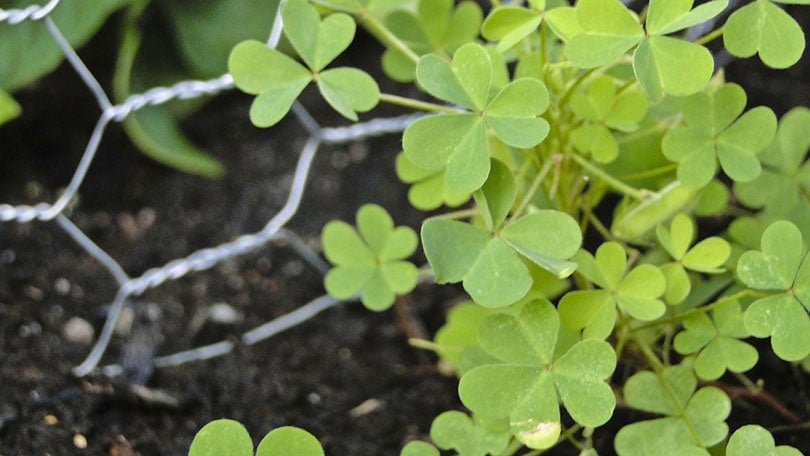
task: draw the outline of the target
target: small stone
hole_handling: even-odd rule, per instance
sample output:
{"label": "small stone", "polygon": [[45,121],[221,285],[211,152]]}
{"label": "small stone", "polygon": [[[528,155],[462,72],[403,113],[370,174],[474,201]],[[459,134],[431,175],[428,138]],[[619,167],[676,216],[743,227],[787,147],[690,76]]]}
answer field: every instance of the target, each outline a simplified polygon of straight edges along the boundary
{"label": "small stone", "polygon": [[59,277],[54,283],[54,289],[59,296],[65,296],[69,294],[71,287],[70,282],[65,278]]}
{"label": "small stone", "polygon": [[82,449],[86,449],[88,445],[88,444],[87,440],[85,436],[79,433],[78,433],[73,436],[73,443],[76,448]]}
{"label": "small stone", "polygon": [[95,335],[93,326],[87,321],[78,317],[72,317],[64,324],[62,330],[63,336],[67,342],[83,345],[89,345],[93,342]]}
{"label": "small stone", "polygon": [[208,319],[214,323],[225,324],[233,324],[241,322],[244,318],[243,314],[235,309],[227,303],[215,303],[208,309]]}
{"label": "small stone", "polygon": [[375,398],[370,398],[349,411],[349,415],[354,418],[366,415],[373,412],[381,407],[382,407],[382,402]]}
{"label": "small stone", "polygon": [[58,420],[56,416],[49,414],[50,415],[45,415],[43,418],[43,423],[48,426],[54,426],[58,424]]}

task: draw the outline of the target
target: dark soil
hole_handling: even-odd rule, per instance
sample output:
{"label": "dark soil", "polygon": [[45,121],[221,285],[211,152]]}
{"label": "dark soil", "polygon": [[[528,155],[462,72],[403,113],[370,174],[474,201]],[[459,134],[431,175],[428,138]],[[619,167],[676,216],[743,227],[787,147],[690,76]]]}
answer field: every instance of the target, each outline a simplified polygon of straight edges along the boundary
{"label": "dark soil", "polygon": [[[375,314],[356,304],[344,304],[274,338],[217,359],[156,371],[147,379],[148,394],[139,393],[126,378],[74,377],[69,371],[87,356],[89,343],[69,342],[63,332],[67,321],[76,316],[90,322],[98,333],[117,287],[110,275],[53,223],[0,224],[0,455],[184,455],[197,429],[210,420],[227,416],[242,421],[257,442],[270,429],[283,425],[299,425],[317,435],[330,455],[394,455],[411,438],[425,438],[434,415],[459,406],[455,380],[438,374],[433,356],[408,346],[407,336],[436,330],[458,292],[455,288],[425,287],[397,304],[398,310]],[[155,164],[136,151],[117,125],[109,127],[70,219],[134,276],[179,257],[259,229],[284,203],[292,171],[304,140],[302,126],[291,116],[270,131],[250,127],[246,115],[249,98],[229,93],[214,100],[184,124],[195,141],[225,163],[229,172],[223,180],[212,181],[181,174]],[[285,245],[272,245],[257,252],[157,288],[135,301],[137,309],[154,302],[162,314],[155,327],[136,316],[132,331],[154,341],[159,356],[229,338],[294,309],[324,293],[321,276]],[[68,182],[99,113],[92,98],[70,68],[63,67],[36,86],[19,94],[26,115],[0,131],[0,201],[23,205],[52,200],[57,190]],[[358,207],[367,202],[382,204],[401,222],[416,227],[423,216],[411,209],[392,168],[399,141],[396,135],[337,147],[320,147],[302,207],[289,227],[317,250],[320,227],[335,217],[350,221]],[[808,64],[775,77],[746,61],[729,69],[730,79],[744,82],[754,102],[772,104],[776,95],[782,111],[796,104],[808,105]],[[779,401],[808,421],[808,377],[776,360],[763,359],[754,374]],[[732,428],[753,421],[769,426],[791,425],[787,418],[752,398],[736,399]],[[112,53],[101,37],[80,54],[99,75],[109,71]],[[612,432],[639,415],[618,409],[616,421],[597,435],[601,455],[612,454]],[[209,307],[224,302],[245,316],[239,323],[223,324],[204,320]],[[138,337],[116,336],[103,362],[117,363]],[[810,451],[808,431],[776,433],[777,440]],[[315,116],[329,126],[341,122],[328,112],[318,112],[316,98],[307,101]],[[570,447],[552,454],[577,454]]]}

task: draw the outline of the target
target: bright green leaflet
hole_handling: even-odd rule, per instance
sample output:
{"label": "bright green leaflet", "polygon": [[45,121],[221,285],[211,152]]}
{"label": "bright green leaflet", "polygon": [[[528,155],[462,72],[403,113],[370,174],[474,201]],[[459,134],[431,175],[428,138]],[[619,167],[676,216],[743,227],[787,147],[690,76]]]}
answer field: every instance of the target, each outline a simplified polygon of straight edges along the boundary
{"label": "bright green leaflet", "polygon": [[635,374],[624,384],[624,398],[629,406],[645,411],[666,415],[667,417],[633,423],[622,428],[616,436],[614,443],[616,451],[623,456],[637,456],[657,454],[708,456],[706,449],[722,441],[728,433],[728,427],[724,421],[731,409],[731,404],[727,395],[717,387],[705,387],[695,391],[697,384],[696,378],[688,366],[668,366],[659,374],[649,371],[642,371]]}
{"label": "bright green leaflet", "polygon": [[691,290],[691,283],[686,273],[686,269],[698,272],[709,273],[719,273],[725,271],[722,267],[731,254],[731,248],[728,242],[718,237],[707,238],[690,248],[695,237],[695,228],[692,219],[684,214],[678,214],[672,221],[669,230],[664,225],[659,225],[656,232],[659,243],[675,261],[660,266],[667,279],[667,289],[665,293],[665,299],[670,304],[676,304],[684,300]]}
{"label": "bright green leaflet", "polygon": [[0,91],[0,125],[19,116],[22,110],[19,104],[7,93],[1,90]]}
{"label": "bright green leaflet", "polygon": [[477,346],[477,333],[480,322],[487,316],[491,314],[496,310],[483,307],[472,302],[464,302],[453,307],[448,314],[446,322],[437,332],[434,338],[437,353],[443,361],[448,362],[457,370],[462,371],[463,366],[461,362],[462,353],[465,348]]}
{"label": "bright green leaflet", "polygon": [[462,282],[464,288],[478,304],[488,307],[504,307],[517,301],[527,294],[531,287],[533,280],[529,270],[521,258],[528,260],[560,277],[569,276],[577,266],[567,261],[578,249],[582,239],[581,233],[573,218],[561,212],[550,210],[544,210],[522,217],[505,227],[495,236],[486,229],[458,221],[436,218],[424,222],[421,235],[426,256],[433,269],[437,284]]}
{"label": "bright green leaflet", "polygon": [[426,442],[420,441],[411,441],[403,447],[402,451],[400,452],[400,456],[440,456],[440,453],[438,449],[432,445]]}
{"label": "bright green leaflet", "polygon": [[762,106],[754,108],[743,114],[747,98],[743,89],[735,84],[728,82],[711,94],[699,93],[684,100],[683,117],[686,125],[670,131],[663,139],[662,149],[667,158],[678,163],[678,179],[686,185],[697,188],[705,186],[717,173],[717,161],[728,176],[735,181],[744,182],[752,181],[760,174],[761,166],[756,154],[770,145],[777,128],[776,117],[770,109]]}
{"label": "bright green leaflet", "polygon": [[336,266],[327,273],[324,286],[329,294],[340,299],[346,299],[361,291],[361,301],[367,308],[377,311],[385,310],[393,304],[396,296],[409,293],[416,286],[418,271],[413,264],[403,260],[414,253],[418,242],[415,232],[409,227],[395,227],[390,215],[380,206],[368,204],[360,208],[356,217],[358,231],[343,221],[332,221],[323,228],[322,239],[324,252],[328,260]]}
{"label": "bright green leaflet", "polygon": [[644,200],[626,203],[629,198],[625,198],[625,204],[618,208],[610,231],[619,238],[634,241],[644,240],[656,226],[667,221],[677,213],[690,210],[698,203],[700,195],[699,191],[675,181],[657,192],[657,197]]}
{"label": "bright green leaflet", "polygon": [[268,127],[277,123],[285,116],[294,101],[311,81],[315,82],[322,96],[332,108],[348,119],[358,121],[357,112],[365,112],[373,108],[379,102],[379,89],[372,77],[358,69],[345,67],[322,70],[348,47],[354,37],[356,26],[354,20],[344,13],[332,14],[321,20],[316,8],[306,0],[289,0],[284,5],[282,12],[287,37],[308,68],[282,53],[257,41],[245,41],[236,46],[231,53],[228,66],[237,87],[248,93],[257,95],[250,109],[251,121],[257,126]]}
{"label": "bright green leaflet", "polygon": [[779,221],[770,225],[762,235],[760,251],[747,251],[740,257],[737,267],[737,275],[742,282],[753,289],[781,292],[758,300],[751,304],[746,311],[744,319],[745,327],[755,336],[761,338],[771,336],[771,344],[775,353],[781,358],[788,361],[799,361],[810,355],[810,263],[800,230],[790,222]]}
{"label": "bright green leaflet", "polygon": [[436,115],[420,119],[408,126],[403,137],[404,153],[415,166],[428,170],[445,170],[445,179],[451,191],[469,194],[481,187],[489,174],[490,148],[486,136],[487,126],[492,129],[500,140],[511,147],[526,148],[535,146],[545,138],[549,130],[548,121],[538,117],[549,105],[548,91],[543,83],[534,78],[523,78],[511,82],[490,100],[490,92],[493,82],[493,66],[490,56],[482,46],[470,42],[458,48],[451,63],[434,53],[423,56],[417,66],[417,78],[422,87],[431,95],[473,111],[456,114]]}
{"label": "bright green leaflet", "polygon": [[460,455],[469,456],[486,456],[490,454],[499,454],[505,449],[512,435],[507,425],[497,430],[480,422],[459,411],[449,411],[441,414],[434,419],[430,431],[431,438],[440,449],[455,449]]}
{"label": "bright green leaflet", "polygon": [[[0,89],[11,92],[26,86],[40,77],[54,70],[65,57],[45,26],[41,21],[25,21],[19,24],[11,25],[3,23],[0,29]],[[74,48],[78,48],[85,42],[101,27],[108,15],[127,4],[128,0],[75,0],[58,5],[49,16]],[[4,2],[2,8],[24,8],[31,5],[32,1],[13,0]]]}
{"label": "bright green leaflet", "polygon": [[746,425],[734,432],[730,438],[725,452],[726,456],[801,456],[802,452],[795,448],[787,445],[775,446],[774,438],[769,431],[762,427],[757,425]]}
{"label": "bright green leaflet", "polygon": [[582,249],[571,259],[579,264],[578,272],[602,289],[573,291],[565,294],[559,304],[560,317],[564,324],[572,329],[583,330],[583,337],[588,338],[604,339],[612,332],[617,316],[616,306],[637,319],[647,321],[658,319],[666,310],[666,305],[658,298],[664,293],[666,285],[663,273],[655,266],[647,264],[635,267],[626,274],[627,266],[627,258],[624,249],[617,242],[606,242],[598,248],[595,257]]}
{"label": "bright green leaflet", "polygon": [[721,377],[727,370],[737,373],[745,372],[753,367],[758,359],[758,351],[751,345],[740,340],[750,336],[743,323],[743,313],[738,302],[730,302],[714,309],[711,319],[708,315],[701,313],[683,320],[684,331],[676,335],[674,342],[674,347],[680,354],[690,354],[699,352],[695,360],[695,372],[702,380],[715,380]]}
{"label": "bright green leaflet", "polygon": [[189,449],[189,456],[209,456],[213,455],[222,456],[253,456],[253,443],[249,434],[243,425],[236,421],[228,419],[219,419],[210,422],[204,426],[198,431],[193,440]]}
{"label": "bright green leaflet", "polygon": [[636,77],[651,99],[658,100],[665,94],[680,96],[690,95],[700,90],[709,80],[713,72],[713,59],[710,52],[702,46],[678,39],[663,36],[705,21],[719,14],[727,5],[727,0],[715,0],[692,10],[693,1],[651,1],[648,12],[646,36],[635,15],[617,0],[580,0],[576,7],[577,19],[583,31],[569,39],[566,45],[565,54],[575,65],[585,68],[593,68],[614,62],[637,45],[633,58],[633,65]]}
{"label": "bright green leaflet", "polygon": [[729,17],[724,26],[723,33],[725,47],[732,54],[738,57],[750,57],[758,53],[763,63],[774,68],[787,68],[798,62],[805,48],[805,39],[801,27],[791,16],[768,0],[758,0],[737,10]]}
{"label": "bright green leaflet", "polygon": [[611,130],[616,130],[627,132],[636,130],[646,114],[648,106],[647,96],[643,92],[636,90],[628,90],[618,94],[613,79],[607,75],[594,80],[588,88],[587,93],[579,92],[572,96],[570,105],[574,113],[586,122],[572,132],[572,139],[575,147],[582,152],[591,154],[594,160],[600,163],[609,163],[616,159],[619,153],[619,145]]}
{"label": "bright green leaflet", "polygon": [[806,205],[810,200],[810,163],[804,159],[810,147],[810,108],[799,107],[791,110],[780,120],[776,136],[771,145],[760,154],[763,170],[759,177],[748,183],[735,183],[734,192],[741,201],[748,206],[756,208],[763,208],[766,212],[777,215],[785,215],[791,213],[801,201]]}
{"label": "bright green leaflet", "polygon": [[[479,342],[486,352],[498,359],[500,363],[479,366],[465,373],[458,384],[461,401],[476,414],[494,419],[508,417],[512,431],[516,434],[552,425],[560,421],[560,402],[576,421],[584,426],[593,427],[604,424],[612,415],[615,404],[615,396],[606,381],[615,368],[616,358],[611,346],[602,340],[587,340],[576,343],[559,357],[554,358],[560,326],[558,314],[552,304],[546,300],[537,300],[527,304],[518,317],[502,314],[488,316],[479,326]],[[550,439],[550,447],[557,439]]]}
{"label": "bright green leaflet", "polygon": [[455,192],[449,188],[444,177],[444,170],[426,170],[415,165],[406,157],[404,153],[399,153],[396,158],[395,167],[397,175],[402,182],[412,184],[408,194],[409,201],[415,208],[426,211],[436,209],[443,205],[450,207],[457,207],[465,203],[470,199],[470,195]]}
{"label": "bright green leaflet", "polygon": [[513,6],[499,6],[491,11],[484,22],[481,28],[481,35],[491,41],[498,41],[497,50],[500,52],[504,52],[513,47],[529,35],[537,30],[543,19],[543,11],[535,9]]}
{"label": "bright green leaflet", "polygon": [[[415,13],[405,10],[394,11],[386,17],[385,23],[391,32],[402,40],[412,50],[418,55],[432,53],[451,55],[462,45],[476,40],[483,17],[481,9],[476,3],[469,1],[461,1],[454,9],[452,0],[420,0]],[[400,51],[392,47],[383,52],[382,61],[384,71],[395,80],[401,82],[412,82],[416,77],[416,64]]]}
{"label": "bright green leaflet", "polygon": [[303,429],[291,426],[284,426],[270,431],[262,440],[259,444],[256,451],[256,456],[283,456],[287,455],[306,456],[324,456],[324,451],[321,445],[315,436]]}

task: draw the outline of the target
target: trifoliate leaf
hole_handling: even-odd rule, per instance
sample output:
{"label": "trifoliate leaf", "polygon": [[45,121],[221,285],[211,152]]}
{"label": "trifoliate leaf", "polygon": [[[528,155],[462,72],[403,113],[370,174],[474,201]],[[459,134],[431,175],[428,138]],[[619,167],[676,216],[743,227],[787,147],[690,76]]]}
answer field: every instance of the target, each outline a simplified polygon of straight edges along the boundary
{"label": "trifoliate leaf", "polygon": [[450,189],[458,193],[469,194],[481,187],[489,174],[490,147],[485,133],[488,125],[506,145],[524,148],[533,147],[545,138],[549,130],[547,121],[538,117],[547,108],[549,100],[548,91],[541,81],[531,78],[518,79],[507,85],[489,101],[493,80],[492,59],[483,47],[473,42],[458,48],[451,63],[436,54],[423,55],[417,66],[417,79],[425,90],[437,97],[475,111],[456,114],[428,116],[409,125],[403,136],[404,153],[415,166],[428,170],[445,169],[445,181]]}
{"label": "trifoliate leaf", "polygon": [[[385,23],[389,30],[406,44],[416,54],[420,56],[432,52],[444,53],[451,55],[462,45],[476,40],[483,17],[482,9],[473,1],[462,1],[453,9],[453,0],[419,0],[415,13],[402,9],[393,11],[386,16]],[[395,80],[401,82],[412,82],[416,76],[416,64],[396,48],[390,47],[384,53],[382,59],[384,71]]]}
{"label": "trifoliate leaf", "polygon": [[774,438],[769,431],[762,427],[757,425],[746,425],[734,432],[730,438],[725,452],[726,456],[801,456],[802,452],[793,447],[785,445],[775,446]]}
{"label": "trifoliate leaf", "polygon": [[[577,422],[585,426],[599,426],[608,420],[615,406],[615,396],[606,381],[614,370],[616,358],[612,349],[605,341],[591,340],[576,343],[556,360],[552,358],[559,333],[559,319],[553,305],[544,299],[527,303],[519,317],[501,314],[492,315],[484,319],[479,328],[479,341],[484,350],[499,359],[500,363],[479,366],[464,374],[459,385],[459,393],[462,400],[474,413],[493,418],[509,418],[513,433],[531,432],[539,428],[545,429],[560,420],[559,403],[563,405]],[[545,442],[550,446],[554,442]]]}
{"label": "trifoliate leaf", "polygon": [[379,89],[374,79],[360,70],[352,68],[340,68],[321,71],[353,41],[356,26],[354,20],[344,13],[335,13],[322,20],[316,8],[306,0],[290,0],[285,3],[282,10],[286,34],[294,48],[309,67],[309,69],[287,56],[257,41],[246,41],[236,46],[229,57],[228,67],[237,87],[248,93],[257,95],[251,107],[250,115],[252,123],[261,127],[269,127],[279,122],[289,110],[292,104],[311,80],[315,80],[324,99],[339,113],[350,120],[357,120],[357,112],[367,112],[379,102]]}
{"label": "trifoliate leaf", "polygon": [[725,173],[734,180],[745,182],[753,180],[759,175],[761,167],[756,155],[770,144],[776,131],[776,118],[769,108],[757,107],[740,116],[745,105],[746,95],[742,88],[730,83],[722,86],[714,94],[700,93],[691,96],[684,101],[684,116],[685,126],[671,130],[663,139],[662,150],[668,159],[678,163],[678,179],[686,185],[697,188],[707,185],[716,172],[718,159]]}
{"label": "trifoliate leaf", "polygon": [[777,215],[788,215],[810,192],[810,162],[804,159],[810,147],[810,109],[801,107],[792,109],[780,121],[776,136],[771,145],[760,154],[763,170],[759,177],[751,182],[743,183],[739,182],[734,184],[734,192],[745,205],[755,208],[762,208],[767,212]]}
{"label": "trifoliate leaf", "polygon": [[325,280],[325,288],[333,296],[340,299],[346,299],[360,291],[363,304],[372,310],[384,310],[392,305],[397,294],[406,294],[415,287],[417,279],[417,269],[412,263],[402,260],[414,253],[418,241],[415,233],[410,227],[395,227],[388,213],[380,206],[369,204],[362,207],[357,214],[358,232],[343,221],[332,221],[325,226],[322,235],[323,248],[327,259],[336,266],[327,273]]}
{"label": "trifoliate leaf", "polygon": [[610,242],[600,245],[595,258],[582,249],[572,259],[579,264],[579,272],[589,280],[604,290],[585,290],[570,292],[563,296],[559,305],[560,316],[564,324],[570,328],[583,331],[583,337],[590,338],[605,339],[611,332],[615,324],[617,306],[635,318],[647,321],[660,317],[666,310],[665,304],[658,298],[664,294],[666,287],[666,280],[660,269],[651,265],[640,265],[625,275],[627,268],[625,251],[618,243]]}
{"label": "trifoliate leaf", "polygon": [[684,366],[671,366],[665,368],[660,376],[650,371],[643,371],[636,374],[627,381],[624,388],[625,399],[629,406],[652,412],[668,415],[668,417],[633,423],[622,428],[616,436],[614,443],[615,448],[620,455],[637,456],[658,453],[708,456],[706,449],[722,441],[728,433],[728,427],[724,421],[730,412],[731,406],[728,396],[717,387],[705,387],[695,392],[697,382],[690,369]]}
{"label": "trifoliate leaf", "polygon": [[729,17],[724,26],[724,45],[729,52],[738,57],[749,57],[757,53],[765,64],[774,68],[787,68],[798,62],[805,48],[804,34],[798,23],[787,13],[768,0],[758,0],[737,10]]}
{"label": "trifoliate leaf", "polygon": [[259,444],[256,451],[256,456],[276,456],[289,455],[312,456],[324,456],[324,451],[317,438],[307,431],[303,429],[291,426],[284,426],[270,431],[262,440]]}
{"label": "trifoliate leaf", "polygon": [[439,448],[447,450],[452,449],[465,456],[483,456],[501,453],[506,447],[511,437],[511,433],[508,427],[499,431],[491,429],[472,419],[467,415],[458,411],[449,411],[441,414],[434,419],[430,431],[431,438]]}
{"label": "trifoliate leaf", "polygon": [[747,251],[740,257],[737,267],[737,274],[742,282],[754,289],[782,292],[758,300],[751,304],[746,311],[744,319],[745,327],[756,337],[771,337],[771,343],[774,351],[779,357],[788,361],[798,361],[810,355],[810,271],[810,263],[799,229],[790,222],[779,221],[770,225],[762,235],[761,251]]}
{"label": "trifoliate leaf", "polygon": [[711,318],[705,314],[700,314],[684,319],[684,331],[676,335],[674,342],[674,348],[681,354],[699,353],[695,361],[695,372],[702,380],[715,380],[721,377],[726,370],[737,373],[745,372],[753,367],[758,359],[758,351],[752,346],[738,339],[750,336],[743,323],[743,315],[740,306],[737,302],[730,302],[715,309]]}

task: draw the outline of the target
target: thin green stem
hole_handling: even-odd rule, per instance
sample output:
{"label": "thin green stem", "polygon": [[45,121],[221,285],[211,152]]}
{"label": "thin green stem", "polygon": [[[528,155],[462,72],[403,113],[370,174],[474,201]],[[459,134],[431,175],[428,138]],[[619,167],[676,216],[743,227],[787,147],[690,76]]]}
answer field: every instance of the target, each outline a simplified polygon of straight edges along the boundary
{"label": "thin green stem", "polygon": [[700,45],[704,45],[712,41],[717,38],[718,38],[722,35],[724,31],[724,27],[720,27],[706,34],[694,41],[694,43]]}
{"label": "thin green stem", "polygon": [[450,107],[437,104],[414,99],[386,93],[380,93],[380,101],[408,108],[430,112],[437,112],[453,114],[464,112],[455,108]]}
{"label": "thin green stem", "polygon": [[638,189],[627,184],[614,177],[577,154],[572,154],[570,157],[586,170],[604,182],[608,185],[621,193],[641,201],[648,199],[650,195],[648,191]]}
{"label": "thin green stem", "polygon": [[678,414],[683,420],[692,435],[695,442],[700,442],[700,435],[696,428],[687,415],[685,410],[678,400],[678,399],[670,384],[664,376],[664,372],[665,366],[645,341],[641,338],[634,338],[635,342],[641,349],[643,354],[650,364],[658,378],[665,394],[678,411]]}
{"label": "thin green stem", "polygon": [[542,168],[535,177],[530,187],[524,196],[519,206],[511,215],[509,220],[513,221],[517,219],[529,205],[532,198],[539,188],[539,187],[554,164],[559,162],[556,156],[546,161]]}
{"label": "thin green stem", "polygon": [[639,180],[654,177],[671,172],[676,170],[678,165],[675,163],[671,163],[673,164],[666,165],[656,168],[636,173],[625,175],[623,177],[624,180]]}
{"label": "thin green stem", "polygon": [[720,306],[740,299],[748,296],[761,297],[768,296],[766,294],[749,289],[746,289],[719,299],[711,303],[668,318],[651,322],[634,327],[633,330],[640,330],[661,325],[672,323],[679,322],[691,316],[708,312]]}
{"label": "thin green stem", "polygon": [[357,21],[370,33],[382,43],[387,46],[397,49],[399,51],[415,64],[419,61],[420,57],[405,43],[394,34],[383,24],[367,11],[364,10],[357,15]]}
{"label": "thin green stem", "polygon": [[598,67],[587,70],[583,73],[568,87],[560,99],[559,106],[566,106],[576,90],[579,86],[600,68]]}

